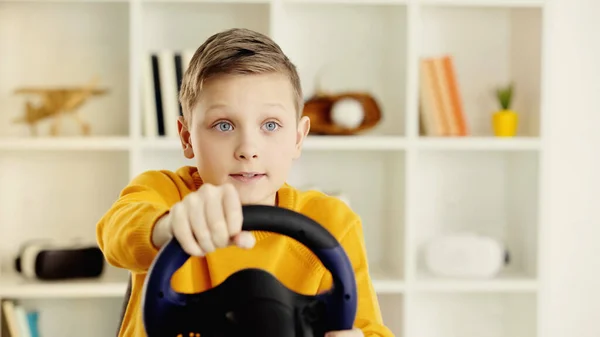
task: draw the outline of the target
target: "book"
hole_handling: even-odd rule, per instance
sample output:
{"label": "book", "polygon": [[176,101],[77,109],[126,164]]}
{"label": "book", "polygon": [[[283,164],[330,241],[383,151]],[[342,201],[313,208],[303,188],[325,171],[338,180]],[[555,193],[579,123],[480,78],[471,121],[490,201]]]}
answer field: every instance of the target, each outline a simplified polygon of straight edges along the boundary
{"label": "book", "polygon": [[1,323],[2,329],[0,332],[0,336],[5,337],[38,337],[40,336],[38,324],[38,319],[39,313],[34,310],[27,310],[19,304],[11,300],[2,300],[1,313],[2,318]]}
{"label": "book", "polygon": [[142,82],[141,94],[142,100],[142,117],[143,133],[145,137],[153,138],[155,137],[178,138],[177,119],[183,115],[183,109],[179,101],[179,96],[182,82],[185,73],[189,67],[189,63],[194,52],[189,50],[160,50],[158,51],[151,51],[146,54],[141,62],[142,68],[141,82]]}
{"label": "book", "polygon": [[435,136],[439,137],[456,136],[469,136],[469,131],[467,121],[464,111],[461,97],[453,58],[449,55],[441,55],[443,56],[422,58],[419,65],[420,84],[419,89],[419,104],[420,126],[421,134],[425,136]]}

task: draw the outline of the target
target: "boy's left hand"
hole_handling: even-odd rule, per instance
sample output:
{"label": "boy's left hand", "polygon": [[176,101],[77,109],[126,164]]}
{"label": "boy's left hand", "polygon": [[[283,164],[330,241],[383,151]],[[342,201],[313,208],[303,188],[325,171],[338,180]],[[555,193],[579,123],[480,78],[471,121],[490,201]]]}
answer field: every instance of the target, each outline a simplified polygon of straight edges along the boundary
{"label": "boy's left hand", "polygon": [[348,330],[336,331],[332,331],[325,334],[325,337],[364,337],[363,331],[357,328],[353,328],[355,329]]}

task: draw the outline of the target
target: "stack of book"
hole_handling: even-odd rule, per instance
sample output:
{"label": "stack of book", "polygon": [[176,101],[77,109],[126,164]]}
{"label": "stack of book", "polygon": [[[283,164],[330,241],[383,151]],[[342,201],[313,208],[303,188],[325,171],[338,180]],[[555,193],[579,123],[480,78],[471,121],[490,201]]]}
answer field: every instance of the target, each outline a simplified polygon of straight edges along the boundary
{"label": "stack of book", "polygon": [[177,120],[182,113],[182,109],[178,97],[183,75],[187,69],[194,51],[182,50],[184,51],[164,50],[147,53],[143,59],[142,82],[143,86],[142,90],[143,104],[142,116],[143,122],[143,132],[146,137],[178,137]]}
{"label": "stack of book", "polygon": [[453,59],[449,54],[436,57],[428,57],[420,60],[420,78],[419,103],[420,124],[421,134],[425,136],[465,136],[469,135],[469,131],[467,122],[463,108],[462,100]]}
{"label": "stack of book", "polygon": [[40,336],[38,328],[38,311],[28,311],[20,305],[10,300],[4,300],[2,303],[2,316],[0,336],[5,337],[38,337]]}

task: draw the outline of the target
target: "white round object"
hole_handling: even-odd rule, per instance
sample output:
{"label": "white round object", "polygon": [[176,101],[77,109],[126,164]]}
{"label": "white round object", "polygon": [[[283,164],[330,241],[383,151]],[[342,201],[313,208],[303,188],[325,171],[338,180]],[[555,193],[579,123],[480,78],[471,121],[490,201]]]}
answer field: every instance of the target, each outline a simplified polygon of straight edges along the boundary
{"label": "white round object", "polygon": [[424,254],[424,258],[427,269],[437,276],[444,277],[475,278],[490,278],[495,276],[499,273],[506,263],[507,252],[501,243],[491,238],[470,233],[456,233],[438,237],[430,241],[425,247]]}
{"label": "white round object", "polygon": [[361,125],[364,119],[365,112],[361,104],[358,100],[350,98],[345,98],[337,101],[333,104],[331,112],[331,116],[333,123],[337,126],[348,129],[352,129],[357,127]]}

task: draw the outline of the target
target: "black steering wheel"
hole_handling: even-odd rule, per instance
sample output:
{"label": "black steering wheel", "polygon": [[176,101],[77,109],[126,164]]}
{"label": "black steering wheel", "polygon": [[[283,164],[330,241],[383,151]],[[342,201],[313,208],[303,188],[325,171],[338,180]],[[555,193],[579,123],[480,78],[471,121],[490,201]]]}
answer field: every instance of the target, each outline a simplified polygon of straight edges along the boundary
{"label": "black steering wheel", "polygon": [[313,296],[297,293],[286,287],[271,274],[263,270],[253,268],[241,270],[229,276],[224,282],[209,290],[198,293],[186,294],[174,291],[170,284],[172,276],[190,257],[174,238],[161,249],[150,267],[144,286],[142,301],[143,321],[148,337],[174,337],[180,335],[184,337],[274,336],[281,337],[305,337],[322,336],[328,331],[352,329],[356,314],[357,298],[357,289],[352,266],[343,248],[331,233],[310,218],[290,210],[272,206],[252,205],[243,207],[243,231],[267,231],[288,236],[310,249],[332,275],[333,285],[328,291]]}

